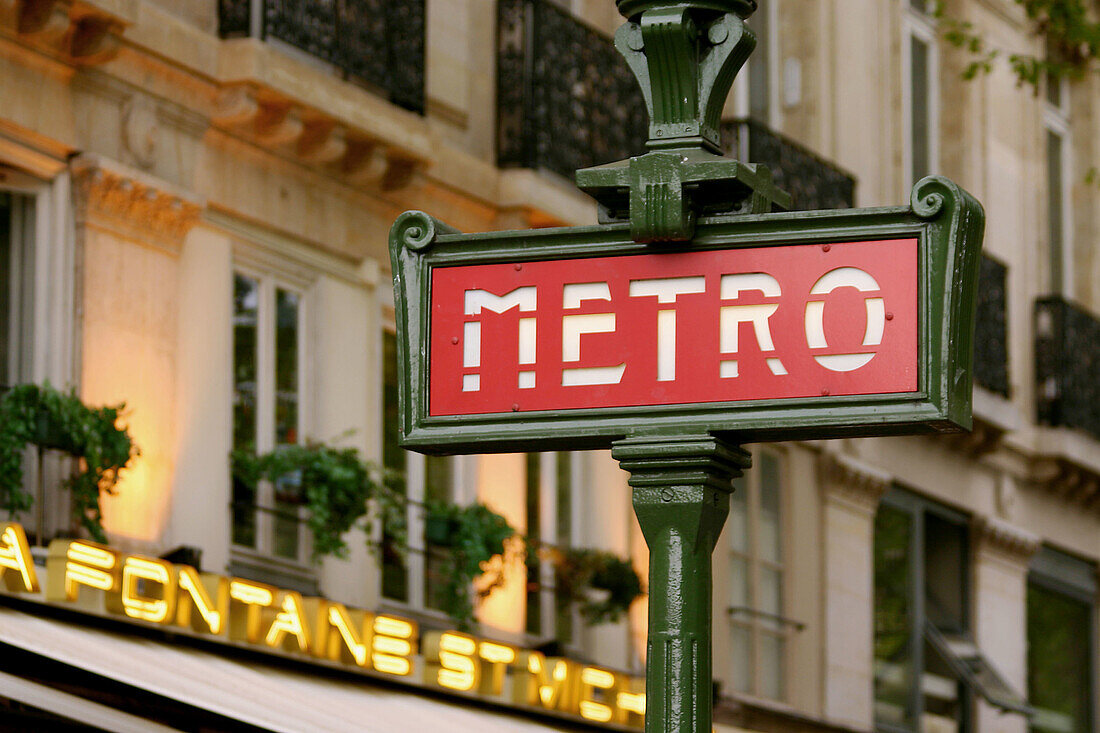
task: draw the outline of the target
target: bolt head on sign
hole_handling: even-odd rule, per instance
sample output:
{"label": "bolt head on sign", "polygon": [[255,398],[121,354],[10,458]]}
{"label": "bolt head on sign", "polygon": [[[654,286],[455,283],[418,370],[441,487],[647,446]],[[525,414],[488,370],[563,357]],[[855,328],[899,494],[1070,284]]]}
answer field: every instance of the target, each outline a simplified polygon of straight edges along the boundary
{"label": "bolt head on sign", "polygon": [[519,451],[605,446],[632,433],[692,430],[736,435],[739,440],[947,431],[969,428],[971,348],[977,265],[984,219],[977,201],[946,179],[928,178],[916,184],[910,207],[701,218],[693,241],[672,251],[634,242],[626,225],[464,235],[417,211],[401,215],[391,233],[401,377],[401,425],[406,446],[431,452]]}

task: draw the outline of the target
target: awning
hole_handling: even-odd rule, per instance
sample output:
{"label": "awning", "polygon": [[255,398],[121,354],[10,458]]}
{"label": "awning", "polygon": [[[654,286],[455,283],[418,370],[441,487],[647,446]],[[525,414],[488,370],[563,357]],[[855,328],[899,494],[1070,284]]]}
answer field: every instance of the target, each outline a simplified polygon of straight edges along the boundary
{"label": "awning", "polygon": [[214,653],[28,614],[0,606],[0,642],[174,700],[269,730],[296,733],[306,730],[340,732],[446,731],[452,733],[544,733],[574,729],[547,725],[479,708],[451,704],[411,692],[396,691],[369,684],[322,678],[261,663],[244,663]]}

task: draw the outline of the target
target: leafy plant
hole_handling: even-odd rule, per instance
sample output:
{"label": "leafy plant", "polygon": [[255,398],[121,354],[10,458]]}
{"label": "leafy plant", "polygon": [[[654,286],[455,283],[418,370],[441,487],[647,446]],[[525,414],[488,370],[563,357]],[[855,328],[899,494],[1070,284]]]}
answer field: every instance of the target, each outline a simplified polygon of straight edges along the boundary
{"label": "leafy plant", "polygon": [[380,483],[371,474],[371,467],[362,461],[355,448],[336,448],[319,443],[309,443],[302,445],[286,445],[259,456],[245,450],[232,451],[231,463],[234,479],[255,491],[261,479],[275,483],[279,490],[287,491],[308,508],[307,524],[313,535],[313,556],[315,560],[325,555],[346,557],[347,547],[343,537],[367,511],[368,500],[381,494]]}
{"label": "leafy plant", "polygon": [[469,629],[474,617],[471,590],[474,579],[485,576],[475,591],[482,599],[504,583],[503,568],[487,569],[482,566],[498,555],[504,556],[507,541],[516,535],[516,530],[509,525],[505,518],[480,503],[467,506],[430,502],[427,507],[429,518],[450,528],[449,552],[445,555],[443,573],[444,580],[439,599],[442,603],[442,610],[455,620],[461,630]]}
{"label": "leafy plant", "polygon": [[618,621],[634,601],[643,593],[641,580],[630,561],[607,551],[589,549],[572,548],[554,551],[556,588],[573,602],[579,604],[579,610],[588,623],[594,625]]}
{"label": "leafy plant", "polygon": [[74,392],[61,392],[46,382],[41,385],[25,384],[15,386],[0,398],[0,506],[12,514],[32,508],[34,498],[22,485],[22,451],[27,444],[34,444],[41,448],[62,450],[80,459],[83,469],[66,480],[64,485],[72,494],[72,515],[96,541],[106,542],[99,499],[101,491],[112,495],[120,472],[138,452],[125,428],[119,428],[116,424],[124,404],[94,408],[85,405]]}

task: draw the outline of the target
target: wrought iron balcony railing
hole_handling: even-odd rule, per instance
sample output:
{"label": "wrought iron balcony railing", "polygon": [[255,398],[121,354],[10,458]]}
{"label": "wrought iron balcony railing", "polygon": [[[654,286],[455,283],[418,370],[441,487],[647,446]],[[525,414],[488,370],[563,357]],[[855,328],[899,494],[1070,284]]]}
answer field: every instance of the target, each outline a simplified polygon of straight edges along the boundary
{"label": "wrought iron balcony railing", "polygon": [[347,79],[378,90],[396,104],[423,113],[425,104],[425,0],[219,0],[219,32],[222,37],[253,37],[278,40],[336,67]]}
{"label": "wrought iron balcony railing", "polygon": [[985,389],[1005,397],[1009,396],[1009,382],[1007,344],[1007,266],[983,254],[979,274],[979,283],[974,346],[974,381]]}
{"label": "wrought iron balcony railing", "polygon": [[498,7],[498,130],[498,164],[502,167],[543,168],[573,179],[574,170],[642,154],[647,134],[647,118],[643,98],[634,76],[607,37],[581,23],[566,11],[545,0],[500,0]]}
{"label": "wrought iron balcony railing", "polygon": [[[498,11],[498,164],[502,167],[523,167],[553,171],[571,180],[576,169],[623,159],[644,152],[648,123],[643,97],[634,76],[606,36],[588,27],[548,0],[499,0]],[[742,160],[767,164],[781,187],[792,193],[796,209],[853,207],[855,178],[813,153],[755,121],[725,122],[722,133],[727,152]]]}
{"label": "wrought iron balcony railing", "polygon": [[754,120],[739,120],[722,123],[722,143],[726,154],[743,161],[764,164],[770,169],[777,186],[791,194],[793,210],[850,208],[854,206],[855,178],[801,145]]}
{"label": "wrought iron balcony railing", "polygon": [[1058,296],[1049,296],[1035,301],[1035,353],[1038,420],[1042,424],[1078,429],[1100,439],[1100,322],[1100,318]]}

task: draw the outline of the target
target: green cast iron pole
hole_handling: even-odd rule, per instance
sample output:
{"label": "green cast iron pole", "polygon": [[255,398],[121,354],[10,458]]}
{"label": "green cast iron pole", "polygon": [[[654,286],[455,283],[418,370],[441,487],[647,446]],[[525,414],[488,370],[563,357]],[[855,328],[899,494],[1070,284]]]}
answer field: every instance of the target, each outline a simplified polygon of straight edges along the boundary
{"label": "green cast iron pole", "polygon": [[732,480],[751,464],[749,455],[741,448],[710,435],[639,437],[614,442],[611,454],[630,475],[634,508],[650,551],[646,701],[646,733],[710,733],[712,717],[711,611],[712,595],[711,555],[728,513]]}

